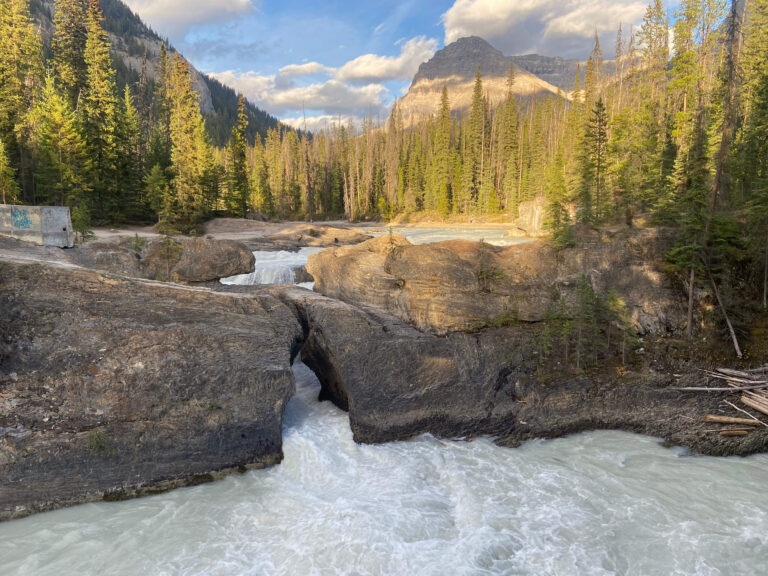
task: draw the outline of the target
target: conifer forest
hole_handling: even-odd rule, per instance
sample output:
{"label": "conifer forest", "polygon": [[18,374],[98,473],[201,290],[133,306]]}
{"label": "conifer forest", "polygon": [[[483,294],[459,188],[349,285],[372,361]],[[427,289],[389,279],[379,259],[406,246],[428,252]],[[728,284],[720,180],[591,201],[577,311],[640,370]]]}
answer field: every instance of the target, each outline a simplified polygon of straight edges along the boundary
{"label": "conifer forest", "polygon": [[245,99],[240,95],[237,118],[226,145],[218,146],[201,113],[186,60],[170,48],[163,48],[156,80],[139,70],[136,81],[119,81],[99,0],[56,0],[52,36],[45,39],[31,17],[29,0],[4,0],[0,6],[0,183],[3,203],[70,206],[77,229],[112,223],[158,223],[163,230],[190,233],[213,214],[240,217],[256,214],[282,219],[384,219],[417,214],[434,219],[513,221],[522,202],[536,201],[546,208],[546,227],[557,246],[573,245],[575,227],[621,224],[677,227],[677,245],[667,256],[669,266],[692,291],[698,283],[749,293],[751,301],[768,308],[768,1],[683,0],[670,19],[660,0],[651,2],[639,29],[617,29],[615,46],[605,51],[598,41],[570,86],[563,86],[559,95],[525,99],[514,96],[515,69],[509,68],[509,95],[503,102],[490,102],[484,91],[482,69],[477,72],[470,111],[452,114],[450,91],[444,87],[440,109],[422,122],[405,124],[396,105],[388,119],[369,119],[356,126],[336,123],[313,133],[275,124],[262,136],[250,128]]}

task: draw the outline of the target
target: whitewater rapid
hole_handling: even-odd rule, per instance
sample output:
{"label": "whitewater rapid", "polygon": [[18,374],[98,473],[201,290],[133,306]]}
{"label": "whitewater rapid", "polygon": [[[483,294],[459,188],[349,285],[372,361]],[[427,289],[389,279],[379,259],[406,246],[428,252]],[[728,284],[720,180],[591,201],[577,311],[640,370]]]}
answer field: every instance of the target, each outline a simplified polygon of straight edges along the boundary
{"label": "whitewater rapid", "polygon": [[297,395],[288,405],[284,425],[284,462],[275,468],[245,473],[219,482],[126,502],[83,505],[0,525],[0,573],[7,576],[117,575],[197,576],[346,575],[369,576],[524,575],[729,576],[765,574],[768,566],[768,455],[723,459],[687,456],[683,449],[665,449],[657,439],[615,432],[582,434],[560,440],[531,442],[518,449],[504,449],[483,438],[468,443],[440,441],[428,436],[409,441],[373,446],[354,444],[346,415],[329,403],[318,403],[318,381],[304,365],[296,365]]}
{"label": "whitewater rapid", "polygon": [[[324,248],[312,247],[303,247],[296,252],[282,251],[254,251],[255,263],[254,273],[239,275],[221,279],[221,283],[227,285],[245,285],[250,286],[264,284],[295,284],[295,270],[306,265],[309,255],[320,251]],[[311,290],[313,283],[299,283]]]}

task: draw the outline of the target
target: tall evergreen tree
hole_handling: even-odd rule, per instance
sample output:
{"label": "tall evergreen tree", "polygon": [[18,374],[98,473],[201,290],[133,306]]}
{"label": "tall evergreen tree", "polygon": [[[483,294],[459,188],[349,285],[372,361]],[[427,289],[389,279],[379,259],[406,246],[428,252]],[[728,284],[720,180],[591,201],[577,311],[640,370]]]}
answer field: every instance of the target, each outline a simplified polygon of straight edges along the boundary
{"label": "tall evergreen tree", "polygon": [[17,201],[18,191],[18,187],[15,180],[15,176],[8,157],[6,153],[4,144],[2,139],[0,139],[0,197],[4,205],[9,203],[12,204]]}
{"label": "tall evergreen tree", "polygon": [[431,201],[425,207],[429,210],[435,210],[445,216],[451,211],[451,174],[452,168],[451,133],[452,129],[450,104],[447,86],[443,86],[441,97],[441,103],[435,128],[430,166],[429,187]]}
{"label": "tall evergreen tree", "polygon": [[41,89],[43,80],[41,43],[29,13],[28,0],[4,0],[0,5],[0,86],[0,139],[4,142],[5,152],[11,162],[20,167],[19,177],[27,192],[26,196],[31,197],[32,180],[30,176],[30,153],[26,146],[28,137],[26,122],[27,115]]}
{"label": "tall evergreen tree", "polygon": [[87,32],[84,57],[86,68],[86,81],[79,112],[83,128],[83,133],[92,161],[91,183],[94,196],[93,207],[97,220],[103,222],[113,219],[119,210],[120,200],[117,187],[118,177],[117,171],[118,155],[117,137],[118,125],[118,100],[108,37],[102,26],[103,18],[98,0],[89,0],[87,15]]}
{"label": "tall evergreen tree", "polygon": [[245,217],[250,195],[247,160],[246,155],[247,148],[246,133],[248,126],[248,119],[245,108],[245,98],[241,93],[238,98],[238,113],[237,122],[232,131],[227,154],[228,169],[227,174],[227,195],[226,202],[227,210],[235,216]]}
{"label": "tall evergreen tree", "polygon": [[170,104],[171,171],[173,177],[164,201],[161,221],[167,227],[184,231],[191,231],[204,219],[210,207],[211,194],[215,192],[217,181],[213,163],[213,155],[198,102],[198,94],[193,90],[187,61],[175,54],[172,63],[168,89]]}
{"label": "tall evergreen tree", "polygon": [[503,104],[500,136],[501,141],[499,154],[502,160],[502,168],[500,176],[502,201],[507,211],[513,216],[517,216],[517,209],[519,204],[518,191],[519,170],[518,161],[518,113],[517,100],[514,92],[515,78],[514,64],[510,64],[507,81],[507,95]]}
{"label": "tall evergreen tree", "polygon": [[54,34],[52,43],[53,55],[53,67],[58,83],[66,91],[71,109],[77,109],[81,94],[86,85],[87,69],[85,60],[86,40],[88,35],[87,0],[56,0],[54,8]]}
{"label": "tall evergreen tree", "polygon": [[475,80],[468,125],[464,143],[465,149],[463,167],[462,200],[467,204],[459,207],[462,212],[467,213],[476,209],[479,198],[484,168],[484,150],[486,134],[486,104],[483,90],[482,71],[479,66]]}
{"label": "tall evergreen tree", "polygon": [[142,139],[139,115],[136,109],[130,87],[126,84],[122,105],[118,110],[117,135],[117,148],[116,185],[118,197],[118,213],[112,217],[139,219],[147,216],[141,201],[142,175]]}
{"label": "tall evergreen tree", "polygon": [[82,214],[90,213],[90,177],[91,169],[88,150],[80,132],[79,124],[66,96],[60,94],[54,82],[53,76],[49,74],[46,80],[41,99],[37,104],[34,113],[36,129],[35,138],[38,159],[36,172],[37,188],[37,202],[43,204],[64,205],[80,208]]}

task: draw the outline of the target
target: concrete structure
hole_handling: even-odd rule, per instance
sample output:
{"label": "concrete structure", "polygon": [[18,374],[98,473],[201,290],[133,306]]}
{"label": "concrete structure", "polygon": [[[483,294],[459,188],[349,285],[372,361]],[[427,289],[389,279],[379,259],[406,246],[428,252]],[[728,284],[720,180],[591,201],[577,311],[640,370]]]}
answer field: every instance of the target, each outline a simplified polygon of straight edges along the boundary
{"label": "concrete structure", "polygon": [[71,221],[70,211],[69,207],[39,206],[35,207],[10,205],[0,205],[0,235],[8,236],[34,244],[66,248],[74,246],[74,234]]}

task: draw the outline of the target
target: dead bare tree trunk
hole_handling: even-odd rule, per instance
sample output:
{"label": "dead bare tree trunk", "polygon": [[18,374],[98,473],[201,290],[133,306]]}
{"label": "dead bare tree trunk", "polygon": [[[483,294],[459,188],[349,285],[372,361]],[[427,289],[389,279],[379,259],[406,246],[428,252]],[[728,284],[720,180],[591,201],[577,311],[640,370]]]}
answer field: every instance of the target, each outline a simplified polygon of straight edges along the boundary
{"label": "dead bare tree trunk", "polygon": [[708,268],[707,270],[715,296],[720,307],[729,330],[737,357],[741,359],[743,356],[735,331],[731,322],[724,304],[722,300],[714,278]]}
{"label": "dead bare tree trunk", "polygon": [[686,334],[689,339],[693,336],[694,296],[695,268],[692,267],[690,271],[689,287],[688,292],[688,306],[687,321]]}
{"label": "dead bare tree trunk", "polygon": [[763,291],[763,308],[768,311],[768,244],[767,242],[765,251],[764,268]]}

